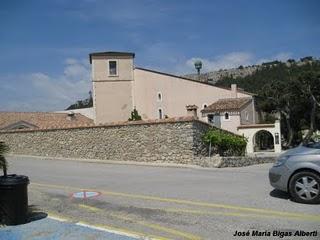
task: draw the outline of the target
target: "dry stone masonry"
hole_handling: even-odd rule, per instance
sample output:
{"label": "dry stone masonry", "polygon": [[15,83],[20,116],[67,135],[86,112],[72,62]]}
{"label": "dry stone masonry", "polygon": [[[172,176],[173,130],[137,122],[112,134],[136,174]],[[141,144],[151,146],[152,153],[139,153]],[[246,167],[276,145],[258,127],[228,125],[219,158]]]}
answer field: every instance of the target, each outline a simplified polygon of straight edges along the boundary
{"label": "dry stone masonry", "polygon": [[197,165],[204,167],[237,167],[250,165],[259,163],[274,162],[274,158],[268,158],[264,159],[253,157],[216,157],[208,158],[208,148],[202,142],[202,136],[211,126],[192,117],[183,117],[185,118],[118,123],[100,126],[82,127],[58,129],[18,130],[0,132],[0,141],[4,141],[9,145],[12,154],[64,158],[94,159],[98,159],[102,161],[130,161],[150,163],[162,163],[185,164]]}
{"label": "dry stone masonry", "polygon": [[205,153],[205,147],[200,140],[202,135],[210,126],[207,124],[190,118],[174,121],[166,120],[150,122],[132,123],[120,124],[92,127],[61,129],[56,129],[20,131],[0,132],[0,140],[9,144],[12,153],[16,154],[54,157],[96,159],[119,161],[160,162],[187,164],[192,164],[193,157],[201,157],[201,154]]}

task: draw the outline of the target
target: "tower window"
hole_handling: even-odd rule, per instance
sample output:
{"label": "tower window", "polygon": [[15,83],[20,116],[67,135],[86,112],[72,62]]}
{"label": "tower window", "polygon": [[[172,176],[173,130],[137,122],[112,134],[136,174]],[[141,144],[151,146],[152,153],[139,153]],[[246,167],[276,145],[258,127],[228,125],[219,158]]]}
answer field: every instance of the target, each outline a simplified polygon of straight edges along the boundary
{"label": "tower window", "polygon": [[109,75],[113,76],[117,75],[117,61],[109,61]]}
{"label": "tower window", "polygon": [[161,92],[158,92],[157,95],[157,99],[158,101],[162,101],[162,96]]}

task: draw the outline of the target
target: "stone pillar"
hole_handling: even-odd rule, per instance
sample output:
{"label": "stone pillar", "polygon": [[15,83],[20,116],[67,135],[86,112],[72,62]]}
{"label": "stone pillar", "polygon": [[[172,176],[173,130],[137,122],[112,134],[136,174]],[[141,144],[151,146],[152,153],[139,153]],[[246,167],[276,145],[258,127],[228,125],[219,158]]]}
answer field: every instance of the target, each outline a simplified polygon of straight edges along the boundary
{"label": "stone pillar", "polygon": [[198,107],[195,105],[188,105],[186,106],[187,112],[187,116],[191,116],[197,119],[198,119],[197,111]]}
{"label": "stone pillar", "polygon": [[281,142],[281,131],[280,120],[276,120],[275,122],[274,133],[274,147],[275,153],[281,153],[282,149]]}

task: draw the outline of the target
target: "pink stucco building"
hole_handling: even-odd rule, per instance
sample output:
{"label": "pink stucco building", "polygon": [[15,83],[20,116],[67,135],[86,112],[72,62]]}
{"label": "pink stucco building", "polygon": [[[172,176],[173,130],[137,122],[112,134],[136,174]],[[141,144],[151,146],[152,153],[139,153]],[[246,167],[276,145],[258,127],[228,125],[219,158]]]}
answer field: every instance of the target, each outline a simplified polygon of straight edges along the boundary
{"label": "pink stucco building", "polygon": [[[136,108],[143,119],[155,119],[167,117],[177,117],[186,115],[186,105],[196,105],[199,109],[198,115],[200,119],[207,122],[208,118],[208,114],[201,114],[201,111],[216,101],[223,99],[244,98],[252,103],[252,94],[239,90],[234,84],[230,90],[214,86],[205,82],[201,82],[174,75],[134,66],[134,53],[114,52],[100,52],[90,54],[90,61],[92,68],[92,74],[95,115],[95,124],[101,124],[116,121],[126,121],[130,116],[131,111]],[[226,126],[228,130],[236,132],[241,120],[241,116],[234,112],[229,112],[230,116],[220,127]],[[250,105],[248,113],[251,124],[255,122],[253,115],[254,109],[254,104]]]}
{"label": "pink stucco building", "polygon": [[[94,112],[95,112],[94,119],[95,124],[103,124],[111,122],[127,121],[133,109],[137,109],[143,120],[156,119],[187,116],[187,111],[186,106],[196,106],[198,118],[215,126],[237,134],[245,135],[249,140],[247,152],[253,152],[254,138],[255,134],[259,131],[258,116],[256,113],[253,95],[240,89],[234,84],[228,88],[217,87],[206,82],[197,81],[187,78],[166,73],[138,67],[134,65],[134,60],[135,54],[128,52],[96,52],[89,55],[92,72]],[[276,151],[281,151],[281,144],[277,140],[280,133],[280,125],[274,124],[267,130],[278,144],[275,148]]]}

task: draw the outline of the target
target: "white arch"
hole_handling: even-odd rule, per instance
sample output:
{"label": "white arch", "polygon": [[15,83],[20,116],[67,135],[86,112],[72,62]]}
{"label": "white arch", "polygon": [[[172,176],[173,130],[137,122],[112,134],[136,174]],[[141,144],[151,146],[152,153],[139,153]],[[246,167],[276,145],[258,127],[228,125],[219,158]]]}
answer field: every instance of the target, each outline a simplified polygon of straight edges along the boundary
{"label": "white arch", "polygon": [[268,136],[272,138],[272,142],[273,150],[274,152],[275,142],[275,134],[270,131],[271,130],[263,129],[259,129],[261,130],[257,130],[251,138],[252,144],[253,142],[253,147],[258,146],[256,145],[257,143],[257,134],[261,132],[265,132],[270,134]]}
{"label": "white arch", "polygon": [[254,147],[253,140],[255,136],[256,133],[262,130],[266,131],[272,134],[274,142],[274,152],[276,153],[280,153],[281,151],[281,138],[280,123],[278,120],[273,124],[264,124],[246,125],[242,125],[238,127],[238,133],[248,139],[246,151],[248,155],[254,153]]}

